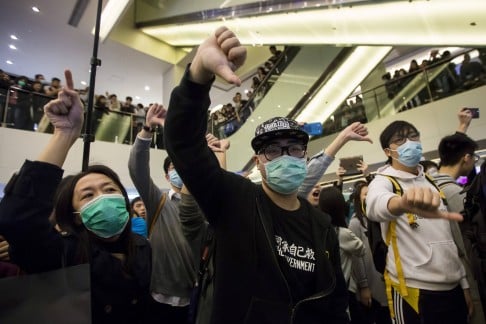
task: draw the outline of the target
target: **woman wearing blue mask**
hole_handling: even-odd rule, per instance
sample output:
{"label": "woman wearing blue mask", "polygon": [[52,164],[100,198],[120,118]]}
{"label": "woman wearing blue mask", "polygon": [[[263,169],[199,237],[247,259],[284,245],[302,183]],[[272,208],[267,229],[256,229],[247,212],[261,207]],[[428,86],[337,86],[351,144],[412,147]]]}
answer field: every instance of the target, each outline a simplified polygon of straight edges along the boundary
{"label": "woman wearing blue mask", "polygon": [[[151,249],[147,240],[131,232],[130,217],[130,206],[127,194],[116,173],[106,166],[96,165],[65,180],[57,194],[55,191],[61,180],[63,172],[61,168],[71,147],[79,137],[83,121],[83,107],[78,94],[74,91],[71,73],[66,71],[66,87],[60,93],[58,98],[48,103],[44,109],[55,130],[47,145],[35,161],[26,161],[17,175],[13,177],[0,205],[0,230],[11,244],[11,257],[26,273],[38,273],[86,263],[90,265],[92,323],[145,323],[151,270]],[[57,232],[49,221],[49,216],[54,209],[54,219],[62,232]],[[71,321],[67,314],[65,322]]]}
{"label": "woman wearing blue mask", "polygon": [[405,121],[394,121],[384,129],[380,136],[380,143],[388,160],[386,165],[378,169],[375,179],[370,183],[366,201],[366,214],[370,220],[381,222],[381,233],[388,246],[387,260],[384,276],[387,287],[387,296],[391,316],[398,323],[448,323],[452,324],[467,323],[468,313],[472,313],[469,285],[466,278],[466,273],[453,238],[449,221],[462,219],[459,214],[448,212],[446,204],[433,180],[427,177],[419,163],[422,157],[422,148],[419,132],[415,126]]}

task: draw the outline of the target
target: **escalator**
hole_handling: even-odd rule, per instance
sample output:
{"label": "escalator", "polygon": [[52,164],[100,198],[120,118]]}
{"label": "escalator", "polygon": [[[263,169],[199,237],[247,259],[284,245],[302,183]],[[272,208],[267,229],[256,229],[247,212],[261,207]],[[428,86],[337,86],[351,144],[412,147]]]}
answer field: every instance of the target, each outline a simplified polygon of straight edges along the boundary
{"label": "escalator", "polygon": [[[265,120],[277,116],[287,116],[291,113],[302,98],[312,90],[318,80],[322,79],[323,71],[329,74],[333,73],[335,68],[339,68],[340,62],[336,62],[336,57],[341,61],[346,55],[341,54],[343,51],[348,52],[349,48],[340,48],[333,46],[307,46],[301,47],[294,57],[283,70],[279,71],[278,77],[269,77],[267,81],[272,83],[265,95],[257,100],[252,113],[238,131],[233,134],[230,138],[232,148],[227,157],[227,165],[229,170],[236,170],[247,169],[245,165],[254,153],[251,148],[250,141],[253,137],[256,126]],[[334,69],[327,69],[330,65]]]}

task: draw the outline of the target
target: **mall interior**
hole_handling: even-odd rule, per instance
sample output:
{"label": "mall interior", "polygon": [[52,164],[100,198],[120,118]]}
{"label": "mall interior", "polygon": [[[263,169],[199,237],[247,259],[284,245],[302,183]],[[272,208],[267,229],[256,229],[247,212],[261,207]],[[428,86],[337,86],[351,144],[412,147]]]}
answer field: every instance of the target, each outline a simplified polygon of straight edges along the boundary
{"label": "mall interior", "polygon": [[[48,95],[18,84],[24,75],[28,84],[34,83],[36,74],[43,74],[42,87],[49,87],[54,76],[63,81],[63,69],[70,68],[87,108],[90,102],[88,87],[92,87],[96,96],[117,94],[118,108],[106,107],[104,112],[96,115],[94,130],[95,140],[90,146],[89,162],[107,164],[116,171],[132,197],[137,195],[128,173],[127,163],[131,144],[143,121],[134,106],[140,104],[143,109],[155,102],[168,106],[171,90],[177,85],[199,44],[219,26],[224,25],[233,30],[248,50],[248,62],[237,72],[243,82],[240,88],[216,79],[211,90],[211,106],[208,112],[208,130],[220,138],[228,138],[232,144],[227,159],[228,170],[236,172],[249,171],[251,180],[260,181],[251,159],[253,154],[250,144],[257,124],[274,116],[287,116],[303,124],[318,125],[318,131],[312,135],[308,148],[309,157],[325,148],[342,128],[355,121],[366,123],[373,143],[351,143],[343,148],[322,179],[323,185],[334,181],[340,158],[361,156],[374,172],[386,159],[378,140],[381,130],[393,120],[406,120],[420,129],[425,159],[438,159],[437,146],[441,138],[455,131],[458,123],[457,114],[462,107],[479,108],[479,118],[473,119],[467,134],[479,144],[478,155],[486,157],[486,127],[484,105],[486,101],[486,4],[485,0],[445,1],[367,1],[363,0],[285,1],[221,0],[187,1],[176,0],[32,1],[21,0],[4,3],[0,14],[0,68],[11,79],[0,90],[0,190],[26,159],[34,159],[49,138],[52,128],[46,122],[39,104],[51,100]],[[163,128],[154,135],[150,159],[151,176],[160,187],[168,187],[161,167],[164,159]],[[65,164],[65,174],[73,174],[81,169],[84,143],[81,137],[74,145]],[[103,9],[98,57],[101,65],[92,64],[97,9],[101,2]],[[132,97],[133,108],[123,110],[128,96]],[[94,71],[96,75],[94,86],[91,80]],[[235,99],[239,92],[242,99]]]}

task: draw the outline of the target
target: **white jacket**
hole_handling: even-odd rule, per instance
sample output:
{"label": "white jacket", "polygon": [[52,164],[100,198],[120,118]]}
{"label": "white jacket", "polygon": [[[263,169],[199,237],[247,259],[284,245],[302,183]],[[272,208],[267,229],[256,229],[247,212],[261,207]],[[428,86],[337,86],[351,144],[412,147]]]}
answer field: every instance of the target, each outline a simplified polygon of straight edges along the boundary
{"label": "white jacket", "polygon": [[[369,219],[381,222],[382,239],[386,241],[386,234],[388,229],[389,221],[396,220],[397,244],[406,283],[408,287],[438,291],[449,290],[460,284],[463,289],[469,287],[466,278],[466,272],[458,254],[458,250],[454,242],[449,221],[440,219],[427,219],[414,214],[418,227],[414,228],[410,226],[406,215],[394,216],[388,210],[388,201],[394,196],[393,185],[389,179],[378,174],[389,175],[395,177],[401,186],[404,192],[410,187],[429,187],[436,191],[434,186],[424,177],[423,169],[420,165],[418,175],[394,169],[390,164],[378,169],[376,178],[370,183],[366,201],[367,208],[366,212]],[[397,272],[393,250],[390,246],[388,250],[387,263],[387,269],[392,280],[398,284]],[[446,207],[441,200],[440,210],[447,211]]]}

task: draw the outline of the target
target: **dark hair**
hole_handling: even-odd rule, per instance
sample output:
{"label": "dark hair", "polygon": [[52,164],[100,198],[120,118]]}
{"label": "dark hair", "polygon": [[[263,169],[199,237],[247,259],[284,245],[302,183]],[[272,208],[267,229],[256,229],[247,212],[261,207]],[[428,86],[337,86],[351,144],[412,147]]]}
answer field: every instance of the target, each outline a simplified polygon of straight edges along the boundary
{"label": "dark hair", "polygon": [[360,198],[362,190],[366,187],[368,187],[368,183],[363,181],[364,182],[360,182],[355,186],[353,200],[355,214],[359,221],[361,225],[365,228],[367,228],[366,223],[363,219],[367,216],[365,214],[365,210],[363,210],[363,206]]}
{"label": "dark hair", "polygon": [[97,95],[95,102],[95,106],[100,106],[101,104],[101,99],[105,99],[107,98],[103,95],[99,95],[98,97]]}
{"label": "dark hair", "polygon": [[57,77],[53,77],[51,80],[51,82],[57,81],[58,82],[62,81],[58,78]]}
{"label": "dark hair", "polygon": [[130,206],[133,211],[133,207],[135,204],[136,203],[143,200],[140,198],[142,197],[138,196],[131,200],[130,205]]}
{"label": "dark hair", "polygon": [[438,151],[439,151],[440,163],[441,166],[452,166],[458,163],[465,154],[473,154],[478,147],[477,143],[465,134],[460,133],[456,133],[442,138],[439,144]]}
{"label": "dark hair", "polygon": [[42,74],[35,74],[35,79],[36,79],[42,76],[43,77],[45,76]]}
{"label": "dark hair", "polygon": [[[418,131],[415,126],[405,121],[399,120],[391,123],[384,129],[380,135],[380,142],[382,149],[389,148],[390,142],[394,135],[406,135],[411,130],[418,133]],[[391,163],[391,157],[389,157],[386,163]]]}
{"label": "dark hair", "polygon": [[133,101],[132,97],[131,96],[127,96],[126,99],[127,100]]}
{"label": "dark hair", "polygon": [[[72,176],[66,177],[60,184],[55,195],[54,208],[54,213],[56,222],[62,230],[74,236],[78,239],[78,249],[74,258],[76,264],[90,262],[90,244],[98,239],[86,230],[85,226],[81,224],[79,225],[75,223],[74,207],[72,203],[75,187],[79,180],[88,175],[93,173],[105,175],[113,181],[119,188],[125,199],[127,211],[130,211],[130,204],[127,193],[118,176],[113,170],[106,166],[102,165],[90,165],[87,170]],[[129,220],[119,239],[125,248],[127,254],[127,258],[124,265],[130,274],[134,260],[135,248],[131,233],[131,224]]]}
{"label": "dark hair", "polygon": [[165,173],[166,174],[168,174],[169,169],[168,171],[170,165],[172,162],[171,158],[168,156],[167,156],[164,161],[163,166]]}
{"label": "dark hair", "polygon": [[319,198],[319,206],[320,210],[330,215],[331,217],[331,223],[336,227],[347,227],[345,217],[346,209],[346,205],[344,197],[340,191],[334,187],[326,187],[321,190]]}
{"label": "dark hair", "polygon": [[117,97],[117,95],[115,94],[111,94],[110,96],[109,94],[109,99],[111,99],[115,97],[116,99]]}
{"label": "dark hair", "polygon": [[439,167],[435,162],[428,160],[424,160],[419,162],[419,164],[423,166],[424,170],[424,172],[426,172],[431,168],[436,168],[438,171]]}

